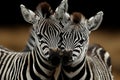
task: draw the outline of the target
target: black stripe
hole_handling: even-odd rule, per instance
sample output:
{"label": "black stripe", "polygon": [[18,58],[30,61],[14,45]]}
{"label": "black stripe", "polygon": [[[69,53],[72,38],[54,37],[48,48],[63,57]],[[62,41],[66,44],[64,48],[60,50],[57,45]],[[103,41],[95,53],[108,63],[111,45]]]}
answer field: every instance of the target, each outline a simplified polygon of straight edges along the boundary
{"label": "black stripe", "polygon": [[72,50],[78,53],[80,53],[80,51],[76,49]]}
{"label": "black stripe", "polygon": [[25,65],[24,63],[22,75],[24,80],[27,80],[26,76],[26,72],[28,64],[28,55],[24,58],[27,58],[23,60],[25,60]]}
{"label": "black stripe", "polygon": [[[39,80],[40,78],[36,75],[35,74],[33,70],[33,58],[31,53],[30,55],[30,74],[33,80]],[[34,52],[34,54],[35,54],[35,53]]]}
{"label": "black stripe", "polygon": [[[103,61],[104,61],[105,56],[105,52],[107,52],[103,49],[101,50],[100,51],[98,55],[100,55]],[[98,49],[100,48],[96,49],[97,52]]]}
{"label": "black stripe", "polygon": [[85,79],[85,80],[89,80],[91,77],[92,72],[91,74],[90,71],[88,64],[86,64],[87,75]]}
{"label": "black stripe", "polygon": [[[12,72],[14,70],[14,64],[13,63],[11,64],[11,68],[9,72]],[[10,74],[10,73],[9,73],[9,76],[8,77],[10,80],[12,80],[12,77],[14,76],[13,73]],[[10,76],[10,75],[12,75]]]}
{"label": "black stripe", "polygon": [[[51,78],[49,76],[45,74],[43,70],[41,70],[37,62],[35,61],[34,63],[35,68],[37,71],[39,73],[45,77],[47,78]],[[35,60],[36,60],[36,57],[34,55]],[[40,64],[44,67],[41,63]],[[37,80],[39,79],[34,79]]]}
{"label": "black stripe", "polygon": [[45,48],[49,48],[48,47],[46,44],[45,46],[41,48],[44,50]]}
{"label": "black stripe", "polygon": [[[1,66],[4,65],[2,66],[6,67],[6,64],[7,66],[9,59],[12,57],[9,55],[8,54],[3,60],[2,59]],[[3,72],[4,72],[4,68],[0,71]],[[4,59],[6,59],[6,57],[7,57],[7,58],[6,62]],[[3,64],[4,61],[6,63]],[[8,58],[7,56],[10,56]]]}
{"label": "black stripe", "polygon": [[[4,61],[8,55],[8,53],[7,55],[4,51],[0,51],[0,63],[1,61],[0,69]],[[1,60],[1,58],[2,58],[2,59]]]}
{"label": "black stripe", "polygon": [[[55,67],[51,67],[49,65],[45,64],[41,59],[41,57],[44,60],[48,62],[50,62],[43,58],[41,55],[41,54],[38,55],[38,54],[35,55],[39,56],[38,59],[40,64],[41,63],[42,66],[44,66],[45,68],[49,70],[53,70]],[[40,56],[39,55],[40,55]]]}
{"label": "black stripe", "polygon": [[62,73],[64,80],[79,80],[85,73],[85,65],[82,70],[77,74],[79,75],[74,76],[76,77],[70,78],[68,76],[67,77],[63,71],[62,72]]}
{"label": "black stripe", "polygon": [[111,59],[112,58],[108,57],[107,61],[107,65],[109,68],[112,64],[111,63]]}
{"label": "black stripe", "polygon": [[[21,56],[20,62],[18,63],[20,63],[20,67],[19,72],[21,72],[23,65],[24,59],[25,61],[25,56]],[[19,75],[19,79],[21,80],[21,76],[22,75],[18,74]]]}
{"label": "black stripe", "polygon": [[[10,61],[9,63],[8,62],[6,64],[8,64],[8,67],[6,66],[5,67],[7,67],[6,72],[4,76],[7,78],[6,76],[8,72],[8,70],[12,62],[13,62],[15,55],[12,57],[12,60],[11,57],[12,55],[11,54],[9,60],[6,61]],[[11,60],[10,59],[11,59]]]}
{"label": "black stripe", "polygon": [[85,74],[86,67],[84,66],[80,72],[79,72],[77,76],[76,74],[76,76],[71,79],[73,80],[78,80],[82,78]]}

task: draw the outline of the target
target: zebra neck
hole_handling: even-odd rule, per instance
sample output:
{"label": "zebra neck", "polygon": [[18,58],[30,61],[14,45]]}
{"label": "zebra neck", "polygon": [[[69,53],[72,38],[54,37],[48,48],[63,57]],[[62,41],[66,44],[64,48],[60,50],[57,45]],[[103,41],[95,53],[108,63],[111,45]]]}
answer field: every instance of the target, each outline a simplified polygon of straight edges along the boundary
{"label": "zebra neck", "polygon": [[88,64],[87,60],[85,56],[81,62],[78,60],[78,63],[80,63],[74,66],[72,65],[67,66],[63,66],[62,69],[63,75],[62,73],[64,80],[93,80],[93,77],[91,69],[89,63]]}
{"label": "zebra neck", "polygon": [[[64,66],[64,64],[62,68],[63,74],[63,78],[64,76],[65,80],[73,79],[74,80],[74,78],[77,78],[79,75],[79,78],[82,77],[85,72],[86,72],[85,69],[86,58],[85,58],[80,62],[78,59],[78,64],[76,61],[77,65],[73,65],[76,63],[73,62],[73,64],[71,62],[71,65]],[[79,79],[75,79],[78,80],[79,80]]]}
{"label": "zebra neck", "polygon": [[28,54],[28,58],[26,62],[28,63],[28,68],[26,69],[29,69],[30,77],[35,80],[50,80],[53,76],[54,70],[55,72],[55,67],[51,65],[50,64],[47,60],[48,59],[44,59],[40,54],[39,50],[35,50],[37,49],[35,47],[34,50],[31,51],[31,54]]}
{"label": "zebra neck", "polygon": [[[41,50],[42,49],[40,49],[37,47],[36,47],[31,51],[33,51],[32,56],[34,56],[33,60],[34,58],[36,62],[38,60],[36,59],[41,60],[39,62],[40,64],[43,63],[47,64],[48,66],[53,68],[55,67],[51,64],[50,63],[48,60],[48,58],[44,56],[44,55]],[[42,61],[42,62],[41,63],[41,61]]]}

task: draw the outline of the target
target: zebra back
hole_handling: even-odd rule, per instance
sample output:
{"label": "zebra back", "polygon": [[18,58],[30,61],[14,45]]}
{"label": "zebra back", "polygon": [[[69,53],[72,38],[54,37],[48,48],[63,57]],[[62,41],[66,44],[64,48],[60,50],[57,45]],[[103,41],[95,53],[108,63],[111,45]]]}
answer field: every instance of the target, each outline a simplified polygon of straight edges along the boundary
{"label": "zebra back", "polygon": [[[91,68],[93,71],[93,75],[98,76],[99,76],[99,79],[108,80],[113,80],[112,69],[111,59],[109,54],[101,45],[97,44],[93,44],[89,46],[87,53],[87,57],[89,64],[90,62]],[[95,78],[97,78],[96,76]]]}

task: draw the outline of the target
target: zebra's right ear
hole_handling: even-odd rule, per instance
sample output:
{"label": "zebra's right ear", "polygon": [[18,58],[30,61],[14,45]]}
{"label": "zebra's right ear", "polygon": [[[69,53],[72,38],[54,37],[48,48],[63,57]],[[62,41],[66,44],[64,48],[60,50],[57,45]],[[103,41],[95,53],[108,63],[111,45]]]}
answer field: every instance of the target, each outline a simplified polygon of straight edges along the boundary
{"label": "zebra's right ear", "polygon": [[22,16],[23,14],[23,17],[26,22],[34,24],[39,18],[36,14],[35,16],[35,14],[32,10],[28,9],[22,4],[20,5]]}
{"label": "zebra's right ear", "polygon": [[99,11],[96,15],[88,19],[86,23],[87,23],[89,31],[93,31],[97,29],[98,29],[98,28],[100,25],[103,19],[103,12],[101,11]]}

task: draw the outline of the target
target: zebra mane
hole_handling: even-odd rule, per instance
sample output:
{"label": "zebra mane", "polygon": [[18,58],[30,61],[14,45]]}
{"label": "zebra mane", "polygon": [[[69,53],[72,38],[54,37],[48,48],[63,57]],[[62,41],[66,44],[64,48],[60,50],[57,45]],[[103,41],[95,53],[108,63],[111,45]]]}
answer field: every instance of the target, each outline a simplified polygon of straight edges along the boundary
{"label": "zebra mane", "polygon": [[40,2],[36,8],[36,12],[38,13],[39,16],[42,12],[42,16],[47,18],[52,14],[53,14],[51,7],[47,2],[41,2],[41,4]]}
{"label": "zebra mane", "polygon": [[73,14],[72,12],[71,19],[72,17],[72,22],[77,24],[78,23],[84,22],[82,21],[86,18],[85,17],[82,13],[78,12],[74,12]]}

